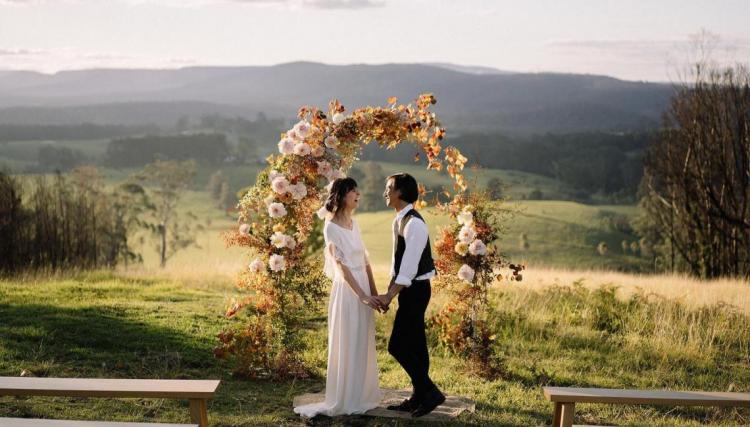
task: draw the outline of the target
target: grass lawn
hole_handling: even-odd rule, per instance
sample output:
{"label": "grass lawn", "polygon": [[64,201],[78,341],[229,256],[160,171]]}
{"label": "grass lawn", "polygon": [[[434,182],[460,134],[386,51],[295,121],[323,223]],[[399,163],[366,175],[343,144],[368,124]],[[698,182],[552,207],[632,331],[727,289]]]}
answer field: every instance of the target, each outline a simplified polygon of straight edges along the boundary
{"label": "grass lawn", "polygon": [[[499,333],[496,342],[497,363],[506,369],[503,378],[488,381],[465,369],[459,359],[435,347],[432,351],[432,376],[448,393],[469,396],[477,401],[477,414],[463,416],[455,424],[491,425],[543,425],[551,423],[551,405],[542,398],[541,385],[555,385],[749,391],[750,377],[750,322],[746,316],[721,305],[691,310],[679,303],[651,296],[624,301],[607,291],[591,291],[569,282],[563,288],[527,289],[521,284],[501,285],[493,296]],[[309,331],[309,347],[304,356],[315,370],[316,376],[305,380],[277,382],[232,378],[230,363],[212,358],[215,334],[230,322],[222,316],[226,296],[234,292],[228,280],[210,279],[139,278],[123,273],[95,272],[59,277],[40,277],[0,281],[0,375],[15,376],[26,370],[38,376],[138,378],[219,378],[223,381],[217,399],[210,403],[209,416],[213,426],[302,424],[291,410],[291,399],[299,393],[323,390],[325,369],[325,319],[319,316]],[[148,399],[4,398],[0,398],[0,416],[181,422],[188,421],[187,403],[170,400]],[[750,415],[747,409],[705,409],[580,405],[577,422],[675,426],[702,425],[747,425]],[[377,335],[382,387],[406,388],[408,379],[385,351],[392,315],[378,316]],[[357,416],[318,421],[335,425],[406,425],[410,424]]]}

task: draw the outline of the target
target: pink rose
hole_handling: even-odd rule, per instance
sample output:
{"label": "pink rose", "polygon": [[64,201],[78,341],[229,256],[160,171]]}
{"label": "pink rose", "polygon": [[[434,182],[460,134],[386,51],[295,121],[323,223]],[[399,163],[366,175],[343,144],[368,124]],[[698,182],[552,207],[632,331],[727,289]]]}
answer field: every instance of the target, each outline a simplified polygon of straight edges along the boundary
{"label": "pink rose", "polygon": [[294,154],[297,155],[301,156],[305,156],[310,154],[311,150],[310,146],[306,143],[302,142],[303,143],[299,143],[295,144],[294,149]]}
{"label": "pink rose", "polygon": [[278,218],[286,216],[287,212],[283,204],[278,202],[274,202],[269,205],[268,208],[269,215],[273,218]]}
{"label": "pink rose", "polygon": [[288,138],[283,138],[278,144],[278,148],[280,153],[285,155],[292,154],[294,150],[295,145],[293,140]]}
{"label": "pink rose", "polygon": [[289,191],[289,183],[287,179],[282,175],[277,177],[271,182],[271,186],[274,192],[278,194],[284,194]]}

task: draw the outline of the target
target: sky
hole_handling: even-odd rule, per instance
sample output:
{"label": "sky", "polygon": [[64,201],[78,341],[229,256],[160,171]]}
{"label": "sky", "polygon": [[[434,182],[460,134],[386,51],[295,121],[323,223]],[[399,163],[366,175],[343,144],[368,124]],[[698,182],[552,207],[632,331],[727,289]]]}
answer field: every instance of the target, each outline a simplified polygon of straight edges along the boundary
{"label": "sky", "polygon": [[486,0],[0,0],[0,69],[22,69],[46,72],[87,68],[173,68],[204,65],[269,65],[297,61],[312,61],[333,64],[361,64],[445,62],[462,65],[491,67],[514,72],[564,72],[608,75],[628,80],[675,81],[679,71],[695,57],[695,39],[708,40],[712,58],[721,63],[748,62],[750,51],[750,0],[528,0],[524,1]]}

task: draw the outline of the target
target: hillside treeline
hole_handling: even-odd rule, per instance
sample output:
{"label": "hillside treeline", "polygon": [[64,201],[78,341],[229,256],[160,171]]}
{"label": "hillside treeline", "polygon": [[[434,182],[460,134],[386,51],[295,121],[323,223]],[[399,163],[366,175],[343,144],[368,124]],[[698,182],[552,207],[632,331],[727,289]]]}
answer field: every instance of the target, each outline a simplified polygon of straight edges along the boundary
{"label": "hillside treeline", "polygon": [[[551,177],[578,190],[582,199],[593,194],[604,195],[619,201],[634,201],[643,172],[643,154],[653,137],[648,133],[628,134],[614,134],[598,133],[554,134],[538,135],[526,138],[515,138],[497,134],[469,134],[450,136],[444,143],[458,147],[469,159],[470,163],[489,168],[512,169]],[[361,157],[365,159],[402,163],[411,162],[416,151],[414,147],[406,146],[387,151],[369,145]]]}
{"label": "hillside treeline", "polygon": [[226,135],[217,133],[201,133],[190,135],[176,135],[164,136],[152,135],[141,137],[124,138],[112,140],[108,145],[103,164],[112,167],[138,167],[149,163],[157,159],[184,160],[193,159],[202,164],[215,165],[220,163],[230,156],[231,152]]}
{"label": "hillside treeline", "polygon": [[109,125],[105,125],[86,123],[75,125],[31,125],[9,124],[0,124],[0,141],[19,141],[42,140],[86,140],[107,138],[149,133],[153,133],[159,130],[154,126],[147,125],[135,126],[117,125],[113,124]]}
{"label": "hillside treeline", "polygon": [[128,237],[139,223],[138,214],[140,209],[144,207],[145,194],[142,187],[135,185],[124,185],[112,190],[105,189],[102,177],[96,169],[91,167],[82,167],[65,176],[60,174],[50,177],[38,176],[27,181],[0,171],[0,272],[5,274],[26,270],[53,270],[73,268],[87,269],[105,267],[113,267],[119,263],[139,260],[139,256],[132,250]]}

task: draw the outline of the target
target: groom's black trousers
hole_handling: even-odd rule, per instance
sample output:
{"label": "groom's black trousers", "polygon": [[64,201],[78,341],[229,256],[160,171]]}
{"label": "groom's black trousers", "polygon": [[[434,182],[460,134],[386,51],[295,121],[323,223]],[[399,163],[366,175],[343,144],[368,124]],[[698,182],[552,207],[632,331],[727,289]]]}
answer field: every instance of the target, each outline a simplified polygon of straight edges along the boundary
{"label": "groom's black trousers", "polygon": [[398,297],[399,305],[396,315],[388,347],[389,352],[405,370],[411,379],[414,390],[414,395],[419,398],[436,387],[429,377],[429,358],[426,339],[425,312],[431,296],[430,280],[414,280],[411,285],[401,290]]}

